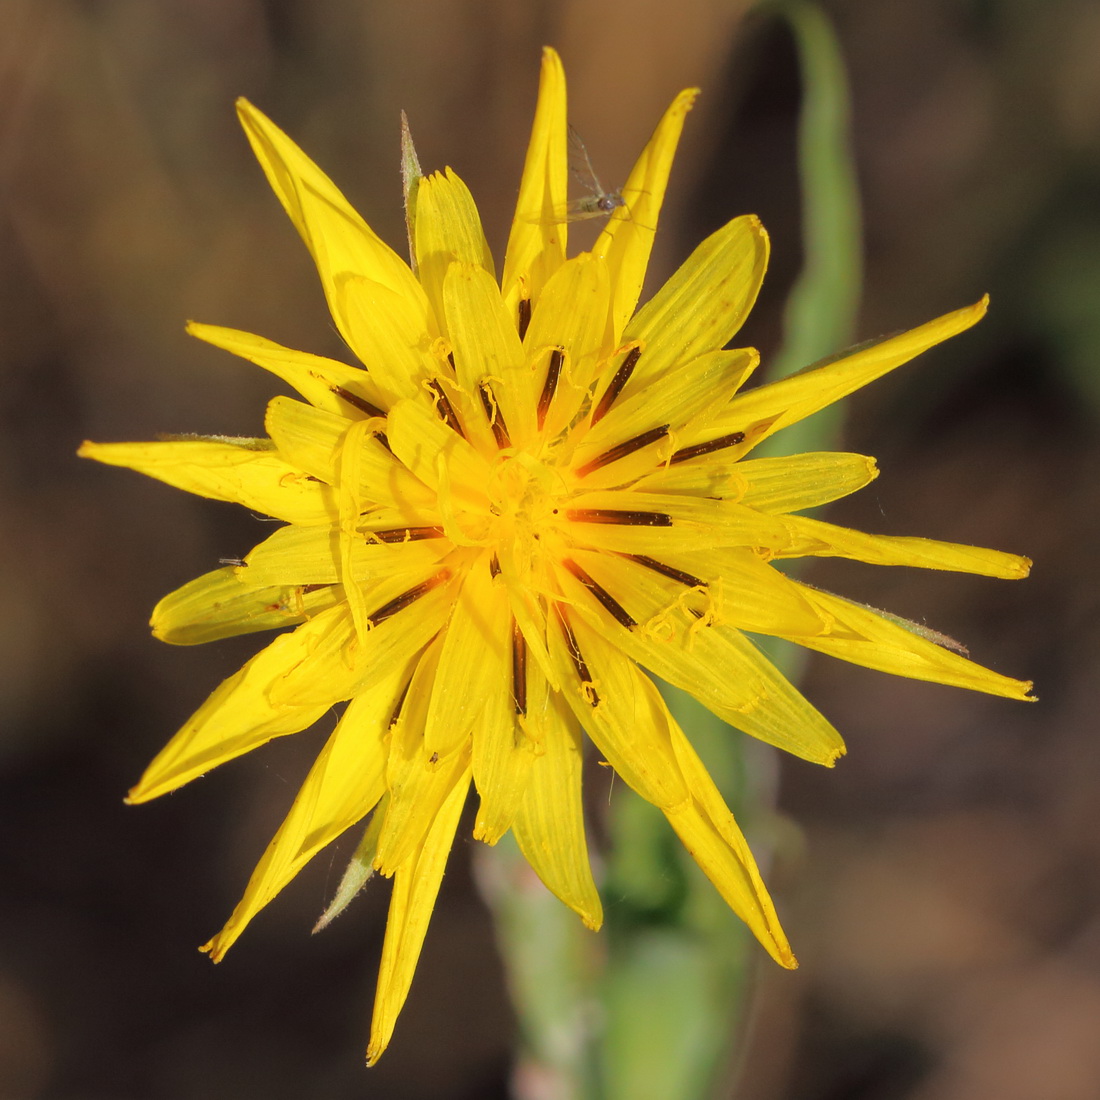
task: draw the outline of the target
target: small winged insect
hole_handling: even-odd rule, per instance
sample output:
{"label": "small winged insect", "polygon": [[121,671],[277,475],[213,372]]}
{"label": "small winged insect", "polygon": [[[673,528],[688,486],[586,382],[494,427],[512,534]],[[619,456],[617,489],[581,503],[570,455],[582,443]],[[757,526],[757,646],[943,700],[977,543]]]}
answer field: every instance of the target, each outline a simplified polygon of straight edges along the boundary
{"label": "small winged insect", "polygon": [[599,181],[592,166],[586,147],[573,127],[569,126],[568,130],[571,172],[586,193],[566,203],[560,221],[578,221],[608,216],[621,207],[626,207],[625,199],[619,190],[605,191]]}

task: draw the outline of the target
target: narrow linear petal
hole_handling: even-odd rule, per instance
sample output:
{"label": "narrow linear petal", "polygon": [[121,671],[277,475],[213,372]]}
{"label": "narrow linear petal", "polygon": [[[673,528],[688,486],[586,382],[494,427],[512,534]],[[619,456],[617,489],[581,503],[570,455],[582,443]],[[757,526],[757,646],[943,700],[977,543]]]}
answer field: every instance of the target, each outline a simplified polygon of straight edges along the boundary
{"label": "narrow linear petal", "polygon": [[1031,563],[1027,558],[1000,551],[922,538],[872,535],[801,516],[790,516],[783,518],[791,537],[788,546],[777,553],[776,557],[796,557],[805,555],[846,557],[878,565],[908,566],[971,573],[1004,579],[1023,579],[1029,574]]}
{"label": "narrow linear petal", "polygon": [[565,75],[560,58],[554,49],[544,48],[537,105],[506,252],[502,291],[509,313],[516,317],[521,297],[536,305],[546,283],[565,259],[567,225],[555,219],[555,211],[566,205],[568,189],[567,136],[567,105]]}
{"label": "narrow linear petal", "polygon": [[[150,623],[154,636],[170,644],[192,645],[253,632],[296,625],[337,603],[338,596],[329,586],[308,592],[302,587],[308,580],[281,581],[258,586],[242,581],[233,565],[203,575],[182,586],[160,600],[152,612]],[[286,527],[279,530],[327,534],[327,529]]]}
{"label": "narrow linear petal", "polygon": [[198,438],[140,443],[101,444],[84,442],[77,454],[111,465],[127,467],[199,496],[236,503],[260,513],[301,525],[332,523],[338,515],[331,489],[280,457],[268,440],[235,440]]}
{"label": "narrow linear petal", "polygon": [[582,795],[583,745],[580,726],[559,693],[540,692],[537,696],[545,702],[531,714],[531,724],[542,750],[531,766],[524,796],[512,828],[522,854],[547,888],[579,915],[586,926],[594,930],[601,926],[603,918],[602,905],[592,874],[585,835]]}
{"label": "narrow linear petal", "polygon": [[874,458],[857,454],[826,452],[814,452],[782,457],[743,460],[738,467],[738,474],[744,485],[740,503],[770,514],[783,514],[819,506],[851,494],[874,480],[879,472]]}
{"label": "narrow linear petal", "polygon": [[866,345],[821,366],[810,368],[782,380],[739,394],[726,409],[721,421],[733,429],[755,421],[774,418],[769,430],[763,438],[820,410],[911,360],[926,350],[971,327],[984,316],[988,305],[988,296],[973,305],[947,314],[907,332]]}
{"label": "narrow linear petal", "polygon": [[[492,279],[494,275],[494,265],[474,199],[464,182],[449,168],[444,172],[424,176],[419,182],[417,194],[415,239],[419,279],[433,307],[441,330],[445,336],[450,334],[443,302],[443,282],[453,262],[480,267]],[[511,327],[515,335],[514,316]]]}
{"label": "narrow linear petal", "polygon": [[321,702],[304,705],[272,699],[273,688],[310,655],[314,648],[346,614],[340,607],[323,612],[290,633],[281,635],[219,686],[154,759],[126,800],[131,803],[145,802],[177,788],[213,768],[279,736],[298,732],[318,720],[338,698],[337,694],[325,695]]}
{"label": "narrow linear petal", "polygon": [[441,882],[469,784],[468,769],[454,784],[450,793],[440,808],[419,850],[395,873],[371,1026],[371,1036],[367,1054],[368,1065],[374,1064],[385,1050],[408,993]]}
{"label": "narrow linear petal", "polygon": [[288,814],[252,874],[242,898],[223,929],[203,947],[215,962],[220,960],[256,914],[267,905],[316,853],[371,811],[385,792],[384,776],[389,718],[407,680],[407,671],[399,668],[371,692],[352,701],[321,751],[297,795]]}
{"label": "narrow linear petal", "polygon": [[189,321],[186,330],[189,334],[250,361],[274,374],[294,388],[314,406],[328,412],[354,417],[364,415],[364,405],[383,411],[385,400],[364,369],[334,360],[287,348],[263,337],[238,330]]}
{"label": "narrow linear petal", "polygon": [[666,816],[690,853],[736,914],[746,923],[769,953],[779,964],[789,969],[796,968],[797,964],[747,842],[703,764],[678,726],[673,726],[672,739],[678,762],[692,792],[692,802],[674,810],[665,810]]}
{"label": "narrow linear petal", "polygon": [[879,612],[827,593],[807,588],[805,597],[833,620],[833,628],[828,633],[790,639],[806,647],[849,662],[892,674],[966,688],[1004,697],[1031,701],[1032,682],[1013,679],[990,670],[905,628]]}
{"label": "narrow linear petal", "polygon": [[747,215],[735,219],[703,241],[675,273],[625,327],[624,339],[642,341],[645,350],[624,393],[624,398],[660,378],[678,364],[727,345],[741,327],[756,300],[768,264],[769,239],[757,216]]}
{"label": "narrow linear petal", "polygon": [[641,292],[672,164],[686,116],[698,95],[698,89],[687,89],[679,94],[665,113],[630,174],[621,192],[626,204],[615,210],[592,250],[594,254],[607,259],[613,288],[612,321],[616,344],[636,306]]}

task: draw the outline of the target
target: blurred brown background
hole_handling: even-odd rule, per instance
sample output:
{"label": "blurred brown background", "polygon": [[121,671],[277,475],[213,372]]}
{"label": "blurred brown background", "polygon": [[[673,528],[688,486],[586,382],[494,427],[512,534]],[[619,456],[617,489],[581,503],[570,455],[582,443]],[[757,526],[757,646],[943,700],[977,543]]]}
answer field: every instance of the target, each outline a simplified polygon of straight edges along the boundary
{"label": "blurred brown background", "polygon": [[[653,276],[664,277],[702,235],[737,214],[755,210],[773,233],[773,271],[744,340],[774,351],[782,303],[800,262],[794,131],[800,84],[792,46],[780,24],[731,1],[544,3],[327,0],[0,0],[0,546],[5,584],[0,672],[0,1099],[505,1097],[513,1028],[489,926],[467,871],[470,842],[459,844],[396,1041],[376,1070],[361,1067],[387,892],[374,889],[323,937],[307,934],[340,873],[340,853],[320,856],[216,969],[194,949],[222,924],[319,743],[320,730],[275,744],[156,804],[128,810],[120,798],[154,752],[212,688],[255,648],[255,639],[192,650],[169,649],[147,636],[147,612],[162,594],[258,540],[250,515],[74,458],[80,439],[142,439],[166,432],[259,434],[273,379],[183,335],[187,317],[249,329],[296,347],[340,355],[308,257],[254,164],[231,109],[238,93],[255,100],[319,161],[388,241],[403,249],[397,157],[397,112],[407,109],[425,168],[452,164],[472,187],[498,254],[507,230],[536,89],[539,46],[557,44],[570,74],[571,112],[606,185],[621,181],[668,99],[689,83],[706,92],[689,122]],[[998,671],[1036,679],[1041,703],[1028,707],[815,660],[806,691],[848,736],[849,755],[834,772],[784,761],[781,806],[801,831],[781,852],[770,881],[803,967],[791,975],[762,966],[760,1006],[740,1084],[724,1094],[750,1100],[1091,1100],[1100,1094],[1100,746],[1096,733],[1098,417],[1100,402],[1100,8],[1094,0],[836,0],[825,5],[836,21],[853,86],[855,138],[866,217],[867,287],[858,338],[911,326],[991,291],[994,307],[983,325],[851,401],[845,446],[879,456],[884,477],[830,515],[853,526],[1004,547],[1036,558],[1035,576],[1022,584],[831,563],[809,579],[947,631]]]}

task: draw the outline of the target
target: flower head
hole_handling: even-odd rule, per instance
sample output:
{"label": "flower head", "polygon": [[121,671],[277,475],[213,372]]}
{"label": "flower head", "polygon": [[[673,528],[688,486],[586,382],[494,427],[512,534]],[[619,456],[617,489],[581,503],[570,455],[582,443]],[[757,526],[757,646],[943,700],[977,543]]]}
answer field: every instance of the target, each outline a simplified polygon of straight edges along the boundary
{"label": "flower head", "polygon": [[276,373],[303,397],[270,401],[263,439],[189,438],[142,444],[85,444],[82,453],[285,521],[238,565],[214,570],[164,598],[152,614],[155,635],[177,645],[289,626],[213,693],[152,763],[129,798],[141,803],[279,736],[300,731],[346,700],[347,706],[228,923],[205,948],[218,960],[252,919],[321,847],[370,814],[361,858],[394,881],[368,1058],[382,1054],[407,993],[470,781],[480,797],[474,835],[492,845],[509,829],[542,882],[594,929],[603,920],[587,854],[581,800],[583,734],[637,793],[659,807],[718,890],[780,965],[796,964],[750,851],[723,799],[644,668],[686,690],[734,727],[809,760],[830,766],[845,750],[837,732],[764,657],[745,632],[772,635],[882,671],[1026,699],[1030,685],[984,669],[887,615],[797,582],[774,568],[778,559],[819,555],[1018,578],[1029,563],[1011,554],[926,540],[867,535],[796,514],[855,491],[877,476],[873,459],[843,452],[751,459],[755,445],[978,321],[984,301],[785,380],[741,392],[759,357],[751,348],[726,349],[755,300],[768,260],[768,238],[756,217],[739,217],[706,239],[650,301],[636,309],[672,159],[694,91],[681,92],[661,120],[591,251],[567,257],[566,93],[560,59],[546,50],[535,121],[500,281],[470,192],[456,174],[407,172],[411,267],[374,234],[331,182],[269,119],[242,100],[238,113],[270,183],[314,256],[336,326],[361,366],[291,350],[243,332],[192,323],[190,332]]}

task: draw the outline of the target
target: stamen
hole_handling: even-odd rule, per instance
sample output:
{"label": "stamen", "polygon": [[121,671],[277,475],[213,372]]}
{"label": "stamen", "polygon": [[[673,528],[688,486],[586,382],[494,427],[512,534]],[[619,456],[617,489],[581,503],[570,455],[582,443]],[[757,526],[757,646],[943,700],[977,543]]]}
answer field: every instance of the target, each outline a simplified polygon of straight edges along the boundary
{"label": "stamen", "polygon": [[596,509],[566,509],[566,516],[570,521],[604,524],[634,525],[656,527],[672,527],[672,517],[667,513],[594,508]]}
{"label": "stamen", "polygon": [[623,554],[623,556],[640,564],[668,578],[679,582],[691,588],[706,588],[706,582],[691,574],[658,561],[645,555],[629,554]]}
{"label": "stamen", "polygon": [[649,430],[619,444],[600,455],[576,471],[578,476],[583,477],[597,469],[614,462],[668,435],[669,425],[665,424]]}
{"label": "stamen", "polygon": [[374,436],[386,450],[393,454],[388,438],[385,433],[379,432],[375,432]]}
{"label": "stamen", "polygon": [[399,719],[411,685],[411,675],[404,687],[398,700],[390,716],[387,728],[391,730],[395,727]]}
{"label": "stamen", "polygon": [[686,447],[674,452],[669,461],[670,465],[679,463],[696,457],[741,444],[745,439],[745,432],[737,431],[707,442]]}
{"label": "stamen", "polygon": [[436,379],[432,379],[426,384],[435,396],[435,406],[437,413],[446,424],[459,435],[465,438],[463,430],[455,412],[440,382]]}
{"label": "stamen", "polygon": [[632,629],[638,624],[614,597],[596,581],[577,563],[570,559],[564,559],[561,564],[583,585],[620,625],[628,629]]}
{"label": "stamen", "polygon": [[596,406],[591,417],[591,424],[595,425],[608,411],[621,392],[633,372],[641,354],[641,348],[633,347],[617,370],[611,381]]}
{"label": "stamen", "polygon": [[329,388],[334,394],[369,417],[385,417],[385,412],[363,398],[338,385],[334,385]]}
{"label": "stamen", "polygon": [[516,715],[525,716],[527,712],[527,679],[526,675],[527,653],[526,642],[517,622],[513,618],[512,627],[512,669],[513,695]]}
{"label": "stamen", "polygon": [[552,350],[549,359],[546,378],[537,408],[537,425],[540,430],[543,428],[546,416],[557,387],[561,370],[564,360],[564,348],[557,347]]}
{"label": "stamen", "polygon": [[521,342],[525,337],[531,320],[532,310],[530,298],[525,297],[521,297],[518,302],[518,332]]}
{"label": "stamen", "polygon": [[570,656],[587,698],[593,707],[597,706],[600,700],[594,686],[594,681],[583,657],[575,635],[566,617],[561,604],[556,603],[557,617],[563,633]]}
{"label": "stamen", "polygon": [[450,577],[450,570],[444,569],[437,575],[413,587],[384,604],[374,612],[367,616],[368,621],[372,626],[376,626],[387,619],[392,617],[409,606],[423,595],[447,581]]}
{"label": "stamen", "polygon": [[445,533],[441,526],[418,526],[416,527],[402,527],[366,532],[368,540],[372,539],[389,544],[444,537]]}
{"label": "stamen", "polygon": [[501,571],[498,557],[495,553],[490,560],[490,574],[493,579],[499,575]]}
{"label": "stamen", "polygon": [[498,447],[502,449],[510,446],[510,440],[504,420],[489,383],[483,380],[479,384],[479,396]]}

